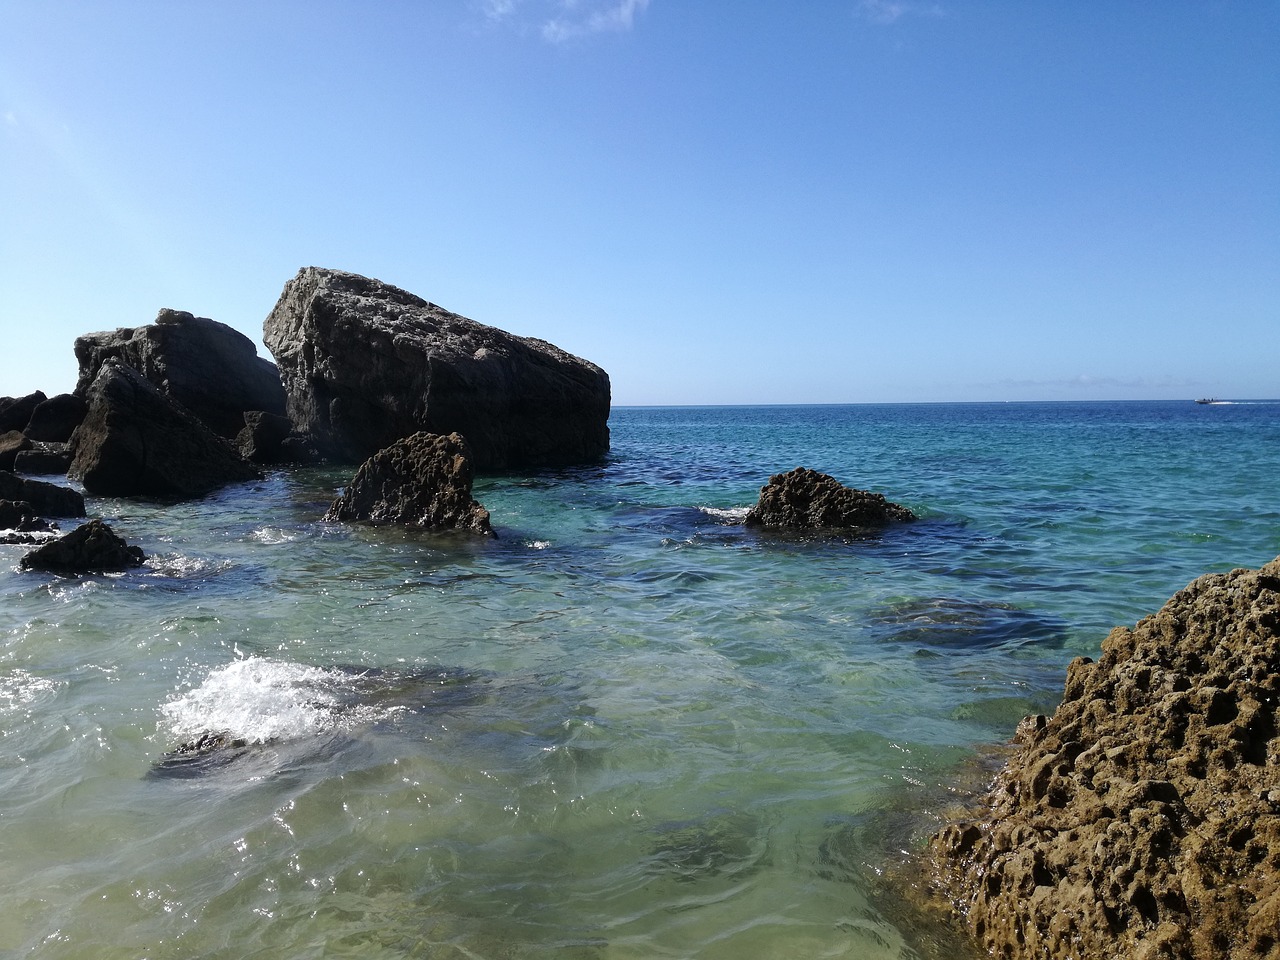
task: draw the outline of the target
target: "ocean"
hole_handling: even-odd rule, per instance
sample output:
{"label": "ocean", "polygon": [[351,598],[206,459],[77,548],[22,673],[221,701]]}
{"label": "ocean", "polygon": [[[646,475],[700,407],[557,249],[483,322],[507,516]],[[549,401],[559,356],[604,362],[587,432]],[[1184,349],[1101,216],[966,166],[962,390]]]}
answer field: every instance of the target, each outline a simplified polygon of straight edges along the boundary
{"label": "ocean", "polygon": [[[24,546],[0,546],[0,958],[725,958],[911,958],[946,950],[896,908],[883,871],[918,848],[983,748],[1007,740],[1023,715],[1053,711],[1071,658],[1095,655],[1111,626],[1136,622],[1201,573],[1262,565],[1280,552],[1280,401],[1200,405],[1184,402],[615,408],[609,459],[591,467],[482,477],[474,489],[499,534],[493,541],[324,523],[319,518],[355,468],[283,470],[197,501],[174,504],[88,497],[88,507],[150,556],[144,567],[121,575],[66,577],[18,570]],[[913,508],[922,519],[868,536],[796,536],[746,529],[738,523],[770,475],[804,465]],[[174,747],[207,733],[226,735],[231,746],[201,759],[172,755]]]}

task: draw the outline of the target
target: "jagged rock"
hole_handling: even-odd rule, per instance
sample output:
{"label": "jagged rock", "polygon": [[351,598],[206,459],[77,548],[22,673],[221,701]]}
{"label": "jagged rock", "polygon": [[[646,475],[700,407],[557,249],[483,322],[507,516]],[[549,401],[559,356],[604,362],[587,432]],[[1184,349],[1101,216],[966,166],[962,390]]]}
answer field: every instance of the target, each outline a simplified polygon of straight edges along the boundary
{"label": "jagged rock", "polygon": [[16,398],[6,397],[0,398],[0,434],[6,433],[10,431],[23,431],[29,421],[36,406],[47,399],[43,392],[38,390],[33,393],[25,396]]}
{"label": "jagged rock", "polygon": [[22,451],[28,449],[32,446],[31,440],[24,434],[17,430],[0,433],[0,470],[13,471],[17,455]]}
{"label": "jagged rock", "polygon": [[17,453],[13,468],[15,472],[31,475],[66,475],[70,467],[72,459],[68,443],[49,443],[39,442]]}
{"label": "jagged rock", "polygon": [[1052,717],[1030,717],[1019,726],[1014,749],[989,794],[932,838],[934,879],[984,949],[1009,960],[1105,957],[1120,960],[1258,960],[1280,956],[1280,738],[1276,723],[1280,692],[1280,557],[1259,569],[1202,576],[1132,628],[1117,627],[1104,641],[1099,662],[1079,657],[1068,666],[1063,700]]}
{"label": "jagged rock", "polygon": [[749,526],[794,529],[825,529],[881,527],[895,521],[911,521],[917,518],[909,509],[888,501],[881,494],[845,487],[832,477],[807,468],[798,467],[789,472],[771,476],[768,484],[762,488],[758,502],[748,512],[743,522]]}
{"label": "jagged rock", "polygon": [[74,457],[68,476],[81,481],[87,491],[95,495],[121,496],[196,497],[228,484],[259,478],[258,471],[186,409],[171,400],[129,366],[114,358],[106,360],[85,395],[90,409],[71,441]]}
{"label": "jagged rock", "polygon": [[35,406],[24,431],[31,440],[56,443],[65,443],[83,419],[87,410],[87,405],[82,397],[71,394],[60,394],[49,398]]}
{"label": "jagged rock", "polygon": [[477,469],[574,463],[598,459],[608,451],[609,377],[602,369],[541,340],[519,337],[456,315],[394,286],[349,273],[309,267],[290,280],[264,325],[264,341],[277,360],[288,397],[288,415],[298,430],[309,435],[323,455],[339,461],[359,462],[392,443],[419,431],[464,434],[473,451]]}
{"label": "jagged rock", "polygon": [[64,536],[50,542],[26,554],[19,563],[22,568],[67,573],[83,573],[121,570],[143,564],[145,557],[142,550],[116,535],[104,521],[96,519],[83,524]]}
{"label": "jagged rock", "polygon": [[253,341],[221,322],[170,309],[161,309],[154,324],[89,334],[76,339],[74,348],[80,369],[75,394],[85,398],[103,363],[113,357],[134,369],[170,398],[181,404],[219,435],[231,438],[242,428],[244,411],[262,410],[283,415],[285,396],[274,364],[258,356]]}
{"label": "jagged rock", "polygon": [[50,523],[37,515],[32,505],[25,501],[16,501],[0,499],[0,530],[11,530],[25,533],[36,532],[47,532],[55,529]]}
{"label": "jagged rock", "polygon": [[261,411],[250,411],[243,414],[244,426],[235,438],[235,444],[241,455],[246,459],[259,464],[273,464],[285,461],[283,445],[292,432],[292,424],[286,417]]}
{"label": "jagged rock", "polygon": [[442,436],[419,432],[380,451],[361,466],[341,497],[336,500],[324,518],[328,521],[354,521],[403,524],[433,531],[459,529],[492,536],[488,511],[472,498],[473,471],[467,442],[458,433]]}
{"label": "jagged rock", "polygon": [[19,477],[12,473],[0,471],[0,499],[29,502],[36,512],[43,516],[62,517],[85,517],[84,496],[72,488],[46,482]]}

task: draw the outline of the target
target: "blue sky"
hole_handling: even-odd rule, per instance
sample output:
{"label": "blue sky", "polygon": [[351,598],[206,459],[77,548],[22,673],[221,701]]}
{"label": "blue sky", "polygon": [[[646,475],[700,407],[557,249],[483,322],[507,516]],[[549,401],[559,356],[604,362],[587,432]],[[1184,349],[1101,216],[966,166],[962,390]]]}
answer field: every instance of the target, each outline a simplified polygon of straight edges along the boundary
{"label": "blue sky", "polygon": [[299,267],[316,264],[375,276],[479,321],[553,342],[608,369],[616,404],[1280,397],[1280,4],[1266,0],[1172,0],[1148,3],[933,0],[446,0],[385,2],[0,0],[0,395],[68,391],[76,379],[72,340],[83,332],[149,323],[163,306],[225,321],[260,342],[262,320]]}

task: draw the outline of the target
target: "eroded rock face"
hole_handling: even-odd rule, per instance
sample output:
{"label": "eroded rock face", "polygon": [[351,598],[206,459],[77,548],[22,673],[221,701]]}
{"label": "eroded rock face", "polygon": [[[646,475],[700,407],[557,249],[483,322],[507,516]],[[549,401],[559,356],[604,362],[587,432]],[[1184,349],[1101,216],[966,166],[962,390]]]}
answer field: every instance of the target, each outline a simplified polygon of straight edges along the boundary
{"label": "eroded rock face", "polygon": [[458,433],[442,436],[419,432],[380,451],[362,465],[349,485],[325,516],[325,520],[401,524],[434,531],[461,530],[492,536],[488,511],[472,498],[473,471],[467,442]]}
{"label": "eroded rock face", "polygon": [[56,484],[21,477],[0,470],[0,499],[28,502],[36,512],[43,516],[60,517],[82,517],[86,515],[83,495],[74,489]]}
{"label": "eroded rock face", "polygon": [[916,520],[916,516],[909,509],[889,501],[881,494],[846,487],[830,476],[807,468],[798,467],[789,472],[771,476],[768,484],[762,488],[758,502],[747,514],[743,522],[749,526],[802,530],[807,529],[853,529],[882,527],[892,522]]}
{"label": "eroded rock face", "polygon": [[283,415],[285,395],[274,364],[258,356],[253,342],[226,324],[180,311],[161,309],[154,324],[90,334],[77,338],[73,347],[80,367],[75,394],[85,397],[103,363],[112,357],[133,368],[170,398],[182,405],[222,437],[234,437],[242,429],[244,411],[261,410]]}
{"label": "eroded rock face", "polygon": [[478,469],[565,464],[598,459],[608,451],[609,379],[605,371],[542,340],[518,337],[452,313],[396,287],[353,274],[308,267],[287,283],[280,299],[264,324],[264,341],[275,356],[288,397],[288,416],[298,430],[309,435],[322,455],[341,462],[360,462],[400,439],[420,431],[442,434],[457,432],[467,437]]}
{"label": "eroded rock face", "polygon": [[139,373],[117,359],[107,359],[86,394],[89,411],[72,439],[73,459],[68,475],[81,481],[88,493],[106,496],[197,497],[230,483],[259,478],[258,470],[187,410],[169,399]]}
{"label": "eroded rock face", "polygon": [[1092,957],[1197,960],[1239,960],[1280,956],[1280,745],[1276,713],[1280,695],[1280,562],[1279,558],[1260,569],[1200,577],[1133,628],[1116,628],[1105,640],[1098,663],[1082,657],[1070,664],[1062,703],[1052,717],[1030,717],[1019,726],[1015,751],[973,817],[947,826],[930,842],[937,882],[965,918],[973,934],[992,955],[1018,960]]}
{"label": "eroded rock face", "polygon": [[19,563],[23,569],[35,569],[61,573],[84,573],[122,570],[140,565],[146,560],[143,551],[116,535],[104,521],[95,519],[78,527],[69,533],[26,554]]}

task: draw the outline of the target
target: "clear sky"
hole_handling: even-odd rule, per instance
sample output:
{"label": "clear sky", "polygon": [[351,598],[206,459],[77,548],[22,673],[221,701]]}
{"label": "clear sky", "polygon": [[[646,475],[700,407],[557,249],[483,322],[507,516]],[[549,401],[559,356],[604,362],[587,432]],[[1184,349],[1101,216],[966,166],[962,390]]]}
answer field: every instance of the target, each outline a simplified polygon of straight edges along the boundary
{"label": "clear sky", "polygon": [[76,376],[72,339],[85,332],[148,323],[165,306],[224,321],[260,342],[262,321],[299,267],[315,264],[375,276],[486,324],[549,340],[606,368],[617,404],[1280,397],[1280,4],[1271,0],[1000,0],[221,0],[217,2],[0,0],[0,395],[69,391]]}

